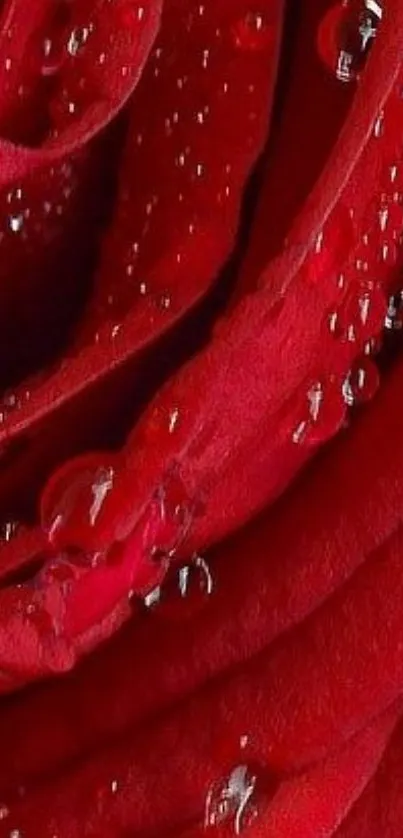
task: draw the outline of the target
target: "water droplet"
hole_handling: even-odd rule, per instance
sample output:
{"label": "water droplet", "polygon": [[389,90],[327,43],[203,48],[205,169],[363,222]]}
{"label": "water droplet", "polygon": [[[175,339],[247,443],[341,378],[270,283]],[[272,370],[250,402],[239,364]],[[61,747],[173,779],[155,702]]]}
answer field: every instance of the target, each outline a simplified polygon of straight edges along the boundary
{"label": "water droplet", "polygon": [[[150,605],[155,595],[148,596],[162,581],[170,564],[184,543],[195,515],[198,513],[195,502],[190,496],[176,466],[173,466],[165,476],[164,481],[157,490],[134,529],[124,543],[119,561],[133,569],[133,578],[130,586],[137,594],[148,597],[146,604]],[[125,492],[123,480],[121,480],[121,491]],[[164,434],[167,426],[164,422]]]}
{"label": "water droplet", "polygon": [[245,16],[235,22],[232,31],[234,45],[239,49],[247,51],[258,51],[265,48],[273,38],[273,32],[267,21],[265,11],[256,9],[254,10],[249,10]]}
{"label": "water droplet", "polygon": [[172,558],[188,532],[194,515],[193,505],[186,488],[179,474],[173,469],[155,495],[156,528],[153,549],[153,554],[163,553]]}
{"label": "water droplet", "polygon": [[48,37],[44,39],[42,46],[42,54],[40,58],[41,74],[45,77],[50,77],[55,75],[61,69],[65,55],[61,39],[55,40]]}
{"label": "water droplet", "polygon": [[16,535],[20,527],[20,523],[15,520],[10,520],[0,525],[0,543],[2,542],[9,543]]}
{"label": "water droplet", "polygon": [[159,304],[162,309],[166,311],[170,309],[172,301],[171,295],[169,293],[166,293],[162,294],[159,300]]}
{"label": "water droplet", "polygon": [[384,113],[382,110],[377,116],[375,120],[374,125],[373,131],[375,138],[379,138],[383,135],[384,129]]}
{"label": "water droplet", "polygon": [[403,227],[403,207],[399,193],[394,193],[391,199],[385,198],[382,202],[378,213],[379,225],[382,233],[386,234],[393,239],[397,238],[401,234]]}
{"label": "water droplet", "polygon": [[157,607],[158,616],[171,619],[177,619],[188,618],[205,606],[214,589],[214,580],[209,566],[204,558],[198,555],[194,555],[189,563],[180,567],[173,567],[168,572],[163,584],[153,589],[144,600],[148,609]]}
{"label": "water droplet", "polygon": [[391,268],[395,267],[399,256],[399,252],[395,241],[386,241],[382,243],[380,251],[380,260],[386,267]]}
{"label": "water droplet", "polygon": [[113,489],[115,474],[115,462],[109,452],[96,454],[87,454],[69,461],[58,469],[48,482],[43,493],[41,503],[41,515],[42,527],[48,534],[50,542],[59,548],[76,547],[89,550],[102,549],[103,545],[97,545],[97,524],[106,501]]}
{"label": "water droplet", "polygon": [[68,53],[72,56],[76,56],[80,50],[86,43],[88,39],[91,32],[91,27],[87,26],[82,26],[80,27],[75,27],[72,31],[69,38],[67,45],[67,49]]}
{"label": "water droplet", "polygon": [[206,829],[217,828],[227,825],[232,827],[234,832],[237,836],[256,819],[258,812],[255,800],[257,781],[257,774],[247,765],[238,765],[225,777],[215,782],[211,785],[206,798],[204,823]]}
{"label": "water droplet", "polygon": [[332,311],[328,316],[329,331],[333,334],[336,335],[338,334],[338,312],[336,311]]}
{"label": "water droplet", "polygon": [[344,300],[338,310],[337,327],[337,337],[346,341],[366,341],[382,330],[387,309],[387,304],[382,289],[377,287],[371,287],[371,283],[367,283],[367,287],[357,288],[353,287]]}
{"label": "water droplet", "polygon": [[400,293],[394,295],[389,298],[388,307],[385,319],[385,328],[390,331],[394,330],[396,331],[401,330],[403,323],[403,303],[402,294]]}
{"label": "water droplet", "polygon": [[319,381],[313,382],[307,389],[304,396],[299,402],[300,419],[296,424],[292,436],[293,442],[297,444],[306,444],[310,445],[322,442],[334,434],[341,426],[344,420],[346,410],[343,398],[336,380],[331,380],[325,384]]}
{"label": "water droplet", "polygon": [[350,249],[354,241],[354,230],[351,216],[348,207],[339,202],[335,207],[324,228],[317,233],[312,250],[308,255],[302,270],[308,281],[315,283],[327,281],[334,276],[335,266],[341,263]]}
{"label": "water droplet", "polygon": [[345,401],[348,406],[363,403],[372,399],[378,390],[379,384],[379,373],[376,365],[369,357],[365,356],[360,361],[355,364],[343,384],[343,396]]}
{"label": "water droplet", "polygon": [[14,233],[19,233],[23,229],[24,223],[24,215],[21,213],[10,215],[8,221],[10,230]]}
{"label": "water droplet", "polygon": [[327,68],[334,74],[339,81],[347,83],[353,81],[358,78],[364,67],[371,47],[375,39],[382,16],[382,8],[380,3],[373,0],[354,0],[350,4],[340,0],[325,13],[319,28],[317,41],[319,54]]}
{"label": "water droplet", "polygon": [[169,433],[171,434],[174,432],[177,427],[180,413],[178,408],[175,408],[170,411],[169,416]]}
{"label": "water droplet", "polygon": [[161,587],[159,586],[151,590],[144,598],[144,604],[147,608],[151,608],[155,605],[159,603],[161,596]]}

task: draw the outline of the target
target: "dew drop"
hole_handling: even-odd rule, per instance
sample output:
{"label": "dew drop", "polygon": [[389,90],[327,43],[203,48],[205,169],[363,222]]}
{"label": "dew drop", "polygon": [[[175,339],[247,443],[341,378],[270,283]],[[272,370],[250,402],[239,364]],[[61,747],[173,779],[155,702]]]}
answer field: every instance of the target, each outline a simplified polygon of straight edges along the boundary
{"label": "dew drop", "polygon": [[10,520],[3,523],[0,527],[0,545],[2,542],[9,543],[16,536],[20,527],[20,523],[16,520]]}
{"label": "dew drop", "polygon": [[161,309],[167,311],[170,309],[172,301],[171,295],[169,293],[166,293],[162,294],[159,300],[159,305]]}
{"label": "dew drop", "polygon": [[214,590],[214,582],[211,570],[205,559],[198,555],[194,555],[189,563],[180,567],[174,567],[169,571],[162,585],[155,588],[148,595],[144,601],[147,608],[157,608],[158,617],[177,619],[188,618],[203,608],[207,603]]}
{"label": "dew drop", "polygon": [[239,49],[252,52],[264,49],[270,42],[273,38],[273,33],[272,29],[269,25],[264,12],[259,10],[249,10],[245,16],[235,22],[232,30],[232,34],[234,45]]}
{"label": "dew drop", "polygon": [[10,215],[8,219],[9,227],[12,232],[16,234],[20,232],[23,228],[24,224],[24,216],[22,213]]}
{"label": "dew drop", "polygon": [[3,820],[4,820],[9,817],[10,813],[10,811],[8,807],[4,804],[1,804],[0,807],[0,821]]}
{"label": "dew drop", "polygon": [[61,42],[59,42],[48,37],[44,39],[42,46],[41,65],[40,70],[43,77],[52,77],[61,69],[65,55],[65,51]]}
{"label": "dew drop", "polygon": [[80,27],[75,27],[72,31],[69,38],[67,45],[67,50],[70,55],[74,57],[78,54],[81,49],[86,43],[89,37],[92,28],[85,26]]}
{"label": "dew drop", "polygon": [[178,425],[180,413],[178,408],[174,408],[170,411],[169,416],[169,433],[172,434],[176,429]]}
{"label": "dew drop", "polygon": [[150,591],[144,598],[144,604],[146,608],[150,609],[155,605],[159,603],[161,596],[161,587],[157,586]]}
{"label": "dew drop", "polygon": [[254,821],[258,815],[258,810],[256,802],[256,790],[258,777],[254,770],[245,764],[236,766],[228,775],[215,782],[210,786],[206,798],[204,824],[206,829],[219,829],[224,826],[231,826],[237,836]]}
{"label": "dew drop", "polygon": [[394,241],[386,241],[382,243],[380,251],[380,260],[385,266],[389,268],[393,268],[396,264],[398,259],[399,254],[398,249]]}
{"label": "dew drop", "polygon": [[379,373],[376,365],[369,357],[365,356],[361,360],[355,364],[350,372],[343,385],[343,396],[346,403],[349,407],[369,401],[375,396],[379,386]]}
{"label": "dew drop", "polygon": [[133,534],[132,544],[137,544],[139,537],[141,541],[141,551],[148,554],[156,562],[170,562],[175,556],[180,546],[184,543],[196,512],[195,502],[190,496],[178,470],[174,466],[165,477],[163,482],[156,491],[146,514],[146,524]]}
{"label": "dew drop", "polygon": [[377,287],[371,287],[371,283],[368,283],[367,288],[353,288],[343,302],[338,311],[338,337],[346,341],[367,340],[371,338],[382,329],[387,309],[387,304],[382,289]]}
{"label": "dew drop", "polygon": [[41,515],[42,527],[48,535],[49,541],[58,548],[75,547],[91,550],[97,548],[97,524],[106,501],[113,489],[115,474],[115,463],[113,457],[108,452],[96,454],[90,454],[70,460],[58,469],[45,486],[41,501]]}
{"label": "dew drop", "polygon": [[392,200],[384,199],[381,204],[378,215],[380,228],[382,233],[386,233],[390,237],[395,238],[399,236],[403,228],[403,207],[399,193],[394,193]]}
{"label": "dew drop", "polygon": [[328,316],[328,320],[329,330],[333,335],[337,335],[338,331],[338,312],[336,311],[332,311]]}
{"label": "dew drop", "polygon": [[348,83],[357,79],[364,68],[370,50],[376,36],[382,16],[382,5],[374,0],[353,0],[347,3],[341,0],[326,12],[319,27],[317,41],[319,54],[324,64],[335,76],[341,82]]}
{"label": "dew drop", "polygon": [[396,331],[401,330],[403,323],[403,304],[402,293],[394,295],[389,298],[387,311],[385,319],[385,328],[390,331]]}
{"label": "dew drop", "polygon": [[384,113],[382,110],[377,116],[374,123],[373,133],[375,138],[379,138],[383,135],[384,131]]}
{"label": "dew drop", "polygon": [[303,398],[299,400],[300,419],[296,423],[292,435],[292,439],[295,444],[305,444],[310,445],[322,442],[334,434],[342,425],[346,410],[343,398],[335,379],[325,383],[318,381],[312,383],[307,389]]}

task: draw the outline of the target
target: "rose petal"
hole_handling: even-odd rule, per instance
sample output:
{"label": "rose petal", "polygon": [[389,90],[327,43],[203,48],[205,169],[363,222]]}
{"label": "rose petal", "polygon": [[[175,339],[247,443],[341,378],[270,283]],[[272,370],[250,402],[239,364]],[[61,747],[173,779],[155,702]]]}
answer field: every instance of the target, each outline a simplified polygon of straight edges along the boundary
{"label": "rose petal", "polygon": [[[67,58],[61,69],[61,85],[70,86],[74,73],[85,74],[86,82],[97,95],[89,100],[79,117],[63,125],[55,138],[46,139],[40,148],[23,147],[4,140],[0,142],[1,183],[7,184],[30,173],[33,167],[53,164],[62,161],[85,144],[108,123],[121,108],[136,86],[157,30],[161,5],[160,0],[148,0],[142,3],[136,1],[129,8],[126,0],[120,0],[112,6],[92,0],[87,4],[78,26],[90,27],[89,49],[84,49],[84,59],[81,54],[81,45],[86,46],[86,39],[77,34],[73,12],[70,33],[66,33],[68,45],[75,34],[75,43],[79,41],[77,49],[67,48]],[[0,50],[10,58],[11,74],[8,65],[2,63],[3,87],[0,106],[7,107],[7,98],[12,100],[26,70],[23,58],[32,46],[32,37],[39,34],[53,36],[53,31],[41,33],[41,28],[48,14],[52,25],[51,13],[55,14],[53,0],[34,0],[27,15],[24,0],[8,0],[4,13]],[[98,60],[104,49],[108,50],[107,61]],[[42,68],[38,62],[37,74],[41,74]],[[75,88],[76,93],[78,80],[76,75]]]}
{"label": "rose petal", "polygon": [[[180,827],[191,820],[199,822],[203,819],[205,800],[210,784],[221,777],[226,770],[213,748],[213,741],[208,738],[211,747],[194,755],[192,737],[178,760],[175,750],[170,753],[170,767],[176,772],[181,767],[183,778],[180,787],[180,808],[177,797],[163,794],[170,786],[169,773],[162,761],[154,765],[155,772],[152,778],[148,772],[154,756],[144,749],[144,738],[139,735],[112,747],[89,758],[85,762],[26,795],[23,803],[7,801],[7,825],[0,824],[0,835],[10,835],[6,830],[12,825],[24,832],[49,836],[56,830],[60,838],[80,838],[84,826],[89,835],[102,834],[103,838],[120,834],[124,835],[151,828],[154,834],[171,834],[170,828],[185,838],[193,838],[204,833],[203,828],[183,832]],[[377,720],[340,750],[306,772],[281,783],[275,796],[262,794],[259,800],[257,818],[249,828],[251,836],[267,835],[269,829],[276,828],[276,835],[288,837],[304,834],[307,838],[330,836],[376,770],[402,705]],[[257,767],[257,778],[266,765],[263,760]],[[166,735],[165,749],[173,743]]]}
{"label": "rose petal", "polygon": [[[0,240],[1,260],[0,283],[0,354],[2,370],[0,385],[8,387],[49,361],[68,338],[70,325],[87,294],[97,235],[108,195],[111,165],[106,163],[104,148],[105,138],[89,148],[88,143],[121,109],[137,83],[156,32],[159,20],[159,0],[132,4],[129,18],[127,3],[121,0],[113,5],[92,0],[80,5],[32,1],[27,14],[26,4],[20,0],[8,0],[4,7],[0,38]],[[29,402],[31,384],[24,383],[18,390],[5,392],[0,409],[1,424],[12,410]],[[58,64],[50,68],[52,50],[57,51]],[[114,157],[114,140],[110,138],[108,154]]]}
{"label": "rose petal", "polygon": [[[99,380],[123,361],[139,353],[169,327],[206,292],[233,247],[244,183],[264,143],[276,74],[282,9],[282,2],[261,4],[264,26],[258,51],[242,48],[234,42],[233,25],[245,17],[250,6],[243,0],[234,5],[222,4],[189,11],[188,4],[172,2],[166,6],[163,29],[142,83],[133,100],[131,120],[115,218],[106,242],[94,298],[89,306],[79,342],[70,348],[62,368],[35,383],[22,385],[30,391],[29,401],[20,398],[19,388],[15,392],[15,409],[5,417],[0,435],[5,442],[18,439],[29,426],[40,421]],[[65,416],[56,419],[44,431],[49,457],[49,432],[67,440]],[[85,426],[87,410],[79,400],[77,406],[76,432]],[[136,264],[132,247],[143,235],[146,248]],[[130,370],[121,389],[125,398],[132,374]],[[161,108],[149,108],[150,101],[161,100]],[[12,493],[8,480],[3,490],[8,499]],[[39,432],[36,444],[26,446],[38,450],[42,440]],[[249,121],[248,140],[245,144],[245,121]],[[221,144],[214,140],[219,133],[226,140]],[[150,293],[141,293],[145,282]],[[22,482],[26,482],[26,473],[22,467]],[[96,421],[91,411],[92,432]],[[138,146],[136,138],[141,135],[143,142]],[[180,165],[184,153],[187,165]],[[204,172],[196,174],[199,163]],[[73,439],[71,445],[73,452],[77,442]],[[25,462],[31,454],[25,449]],[[21,494],[20,484],[14,492]]]}
{"label": "rose petal", "polygon": [[[89,662],[67,683],[46,685],[33,696],[22,696],[0,716],[0,739],[4,745],[4,759],[0,756],[0,788],[13,782],[14,770],[8,755],[13,750],[17,784],[28,783],[31,772],[56,771],[61,753],[72,759],[95,744],[120,734],[128,725],[141,724],[146,717],[161,711],[174,701],[201,687],[206,681],[266,647],[274,638],[303,618],[349,578],[368,555],[396,528],[402,517],[403,489],[400,479],[402,464],[400,440],[401,364],[378,399],[337,444],[275,508],[207,558],[213,579],[213,592],[201,611],[190,619],[185,614],[174,624],[158,620],[158,609],[142,620],[133,621],[114,643]],[[90,715],[92,724],[75,726],[74,719],[79,719],[79,707]],[[14,561],[13,541],[0,557],[3,571],[5,558]],[[19,545],[27,564],[31,558],[30,544]],[[66,702],[72,714],[67,717],[57,709]],[[101,690],[108,707],[108,714],[98,700]],[[49,736],[43,742],[42,731],[45,721]],[[3,678],[2,689],[9,689],[10,682]],[[81,620],[89,611],[81,604]],[[117,582],[108,576],[109,589]],[[33,714],[38,721],[34,727],[30,723]],[[105,685],[105,669],[110,677]]]}
{"label": "rose petal", "polygon": [[[262,172],[259,200],[248,249],[242,267],[237,289],[238,297],[247,288],[253,288],[272,257],[277,256],[289,232],[292,222],[298,214],[320,175],[334,146],[334,140],[348,114],[356,89],[354,85],[337,84],[331,74],[323,71],[313,41],[323,15],[330,5],[326,0],[308,0],[291,15],[283,50],[286,56],[287,73],[282,81],[281,104],[271,142],[271,152],[266,161]],[[318,113],[321,114],[319,131]]]}
{"label": "rose petal", "polygon": [[402,764],[403,754],[402,726],[400,725],[395,733],[383,759],[376,775],[350,814],[337,832],[337,838],[378,838],[381,834],[383,838],[399,838],[403,814]]}
{"label": "rose petal", "polygon": [[394,725],[397,714],[396,709],[371,724],[370,727],[352,739],[347,745],[307,772],[283,783],[273,801],[256,821],[250,830],[251,838],[258,838],[272,834],[282,838],[330,838],[362,792],[378,767]]}
{"label": "rose petal", "polygon": [[[384,165],[383,176],[390,200],[394,189],[386,163],[403,124],[403,111],[396,81],[399,41],[392,18],[386,20],[377,54],[375,91],[372,72],[364,77],[351,114],[351,119],[336,147],[331,162],[290,237],[290,246],[262,277],[262,289],[246,298],[221,325],[207,349],[181,370],[156,397],[126,447],[126,471],[110,502],[110,520],[104,535],[125,537],[166,471],[176,466],[190,496],[204,505],[205,514],[196,519],[186,546],[189,552],[225,535],[278,495],[319,444],[330,438],[343,423],[342,385],[371,335],[380,333],[386,311],[385,291],[395,278],[395,267],[387,269],[378,252],[382,239],[377,207],[385,199],[361,188],[358,217],[353,236],[347,238],[347,263],[341,258],[339,237],[331,234],[350,214],[349,201],[351,171],[366,185],[365,172],[381,159]],[[375,233],[368,255],[368,274],[357,265],[355,241]],[[382,137],[372,134],[373,120],[382,104],[388,129]],[[335,310],[342,324],[340,338],[329,329],[329,313]],[[166,418],[174,408],[182,418],[175,433],[171,434]],[[152,437],[157,456],[144,459],[143,452]],[[311,393],[321,394],[316,411],[312,409]],[[347,272],[346,287],[338,281],[345,267]],[[366,83],[371,97],[371,110],[368,106]],[[241,486],[233,474],[243,474]],[[362,213],[363,192],[368,206]],[[322,273],[324,252],[326,270]],[[158,427],[154,416],[161,416]],[[272,297],[276,288],[280,298]],[[310,436],[305,444],[307,426]]]}

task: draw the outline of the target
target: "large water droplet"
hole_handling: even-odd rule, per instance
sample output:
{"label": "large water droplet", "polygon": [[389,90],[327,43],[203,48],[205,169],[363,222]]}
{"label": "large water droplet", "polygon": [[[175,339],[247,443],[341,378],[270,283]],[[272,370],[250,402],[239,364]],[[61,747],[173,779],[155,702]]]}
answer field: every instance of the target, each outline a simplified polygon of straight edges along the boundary
{"label": "large water droplet", "polygon": [[319,53],[324,63],[341,82],[351,82],[358,78],[364,67],[372,44],[376,36],[382,16],[382,3],[375,0],[341,0],[337,4],[331,7],[326,13],[320,25],[318,33],[318,47]]}
{"label": "large water droplet", "polygon": [[346,410],[340,387],[337,386],[336,380],[331,380],[325,383],[318,381],[312,383],[307,389],[304,396],[300,401],[300,417],[295,426],[292,436],[293,443],[312,445],[320,443],[332,436],[343,424]]}
{"label": "large water droplet", "polygon": [[41,513],[42,527],[47,533],[52,544],[60,548],[69,547],[78,547],[83,549],[92,550],[98,547],[96,526],[106,500],[113,489],[115,473],[115,461],[113,456],[106,452],[85,455],[67,462],[51,477],[43,493],[41,503]]}
{"label": "large water droplet", "polygon": [[206,798],[204,823],[206,829],[217,828],[230,825],[237,836],[254,821],[258,815],[258,810],[256,800],[256,794],[258,777],[254,770],[245,764],[236,766],[229,774],[211,785]]}

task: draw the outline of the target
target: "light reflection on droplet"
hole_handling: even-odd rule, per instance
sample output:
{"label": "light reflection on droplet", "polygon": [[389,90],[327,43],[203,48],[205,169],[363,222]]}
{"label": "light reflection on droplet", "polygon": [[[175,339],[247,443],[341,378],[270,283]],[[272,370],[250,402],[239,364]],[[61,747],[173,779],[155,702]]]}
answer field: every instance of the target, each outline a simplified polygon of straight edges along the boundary
{"label": "light reflection on droplet", "polygon": [[238,835],[254,821],[259,813],[253,797],[256,791],[257,775],[248,765],[238,765],[225,777],[215,782],[210,786],[206,798],[204,824],[207,830],[221,827],[225,825],[231,825],[235,835]]}

